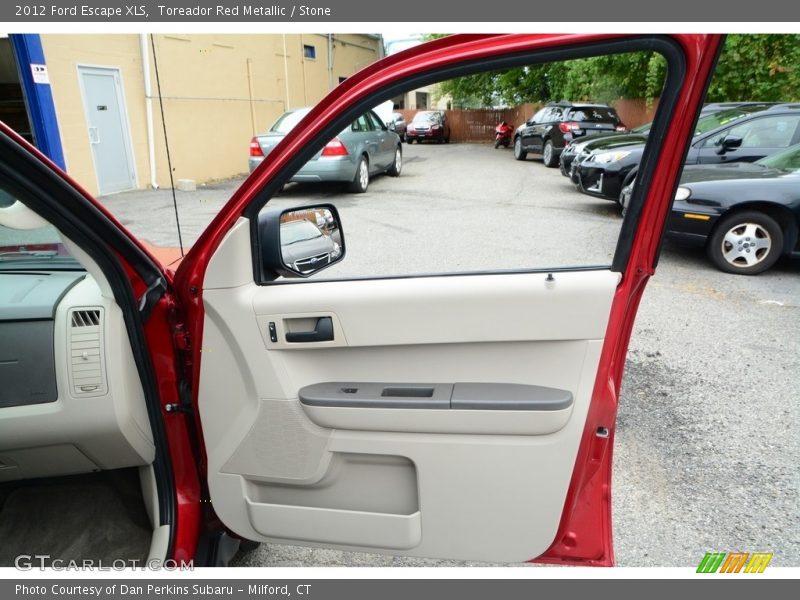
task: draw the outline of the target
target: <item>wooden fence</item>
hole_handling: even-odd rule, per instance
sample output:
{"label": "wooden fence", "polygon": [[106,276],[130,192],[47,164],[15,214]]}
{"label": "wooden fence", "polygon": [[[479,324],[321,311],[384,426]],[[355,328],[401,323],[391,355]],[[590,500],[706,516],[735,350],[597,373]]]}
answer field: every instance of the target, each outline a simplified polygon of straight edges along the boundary
{"label": "wooden fence", "polygon": [[[523,123],[535,113],[542,105],[530,103],[511,108],[501,109],[463,109],[445,110],[451,129],[451,141],[466,143],[481,143],[494,141],[494,129],[501,121],[505,121],[515,127]],[[657,101],[650,104],[638,99],[631,100],[625,99],[610,103],[616,108],[623,123],[629,127],[635,127],[650,121],[654,115]],[[403,109],[398,111],[403,115],[406,122],[410,123],[418,109]]]}
{"label": "wooden fence", "polygon": [[[456,109],[442,111],[446,114],[451,130],[451,141],[456,142],[477,143],[490,142],[494,140],[494,129],[503,120],[515,127],[519,125],[536,112],[540,105],[534,104],[525,104],[517,107],[502,109]],[[410,123],[414,116],[418,111],[414,109],[404,109],[397,112],[402,113],[406,122]]]}

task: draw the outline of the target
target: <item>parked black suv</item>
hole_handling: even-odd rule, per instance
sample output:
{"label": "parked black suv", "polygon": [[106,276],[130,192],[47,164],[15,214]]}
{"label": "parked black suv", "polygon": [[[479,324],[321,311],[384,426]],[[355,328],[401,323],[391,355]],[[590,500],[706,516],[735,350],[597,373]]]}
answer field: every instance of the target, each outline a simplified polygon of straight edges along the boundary
{"label": "parked black suv", "polygon": [[546,167],[556,167],[561,153],[565,146],[573,140],[586,136],[609,133],[615,131],[625,131],[625,127],[614,109],[604,104],[590,104],[566,102],[550,103],[540,110],[525,123],[517,128],[514,135],[514,157],[518,160],[525,160],[529,153],[540,154]]}

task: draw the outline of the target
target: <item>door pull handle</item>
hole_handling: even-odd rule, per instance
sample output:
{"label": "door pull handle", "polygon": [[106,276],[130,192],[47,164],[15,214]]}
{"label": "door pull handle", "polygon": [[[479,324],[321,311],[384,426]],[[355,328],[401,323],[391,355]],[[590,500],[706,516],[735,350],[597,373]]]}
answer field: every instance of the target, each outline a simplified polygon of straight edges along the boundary
{"label": "door pull handle", "polygon": [[307,332],[286,332],[285,338],[287,343],[302,343],[315,342],[334,341],[334,333],[332,317],[320,317],[317,320],[314,330]]}

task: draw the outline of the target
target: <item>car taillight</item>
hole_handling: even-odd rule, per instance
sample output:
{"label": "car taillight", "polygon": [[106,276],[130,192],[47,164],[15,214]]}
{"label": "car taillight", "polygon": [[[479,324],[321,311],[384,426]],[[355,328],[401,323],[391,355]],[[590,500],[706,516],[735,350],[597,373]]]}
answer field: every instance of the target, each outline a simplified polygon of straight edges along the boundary
{"label": "car taillight", "polygon": [[348,154],[347,148],[344,145],[339,138],[333,138],[324,148],[322,152],[322,156],[347,156]]}
{"label": "car taillight", "polygon": [[257,138],[253,137],[250,142],[249,153],[251,157],[264,157],[263,152]]}
{"label": "car taillight", "polygon": [[581,129],[580,123],[575,122],[559,122],[559,128],[562,133],[569,133]]}

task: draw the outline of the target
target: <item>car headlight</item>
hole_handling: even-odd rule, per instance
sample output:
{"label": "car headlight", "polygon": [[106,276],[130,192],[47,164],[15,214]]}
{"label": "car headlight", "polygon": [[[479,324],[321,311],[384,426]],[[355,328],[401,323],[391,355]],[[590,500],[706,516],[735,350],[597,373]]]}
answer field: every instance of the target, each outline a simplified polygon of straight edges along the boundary
{"label": "car headlight", "polygon": [[680,201],[687,200],[691,195],[691,190],[686,187],[678,187],[675,196],[675,201]]}
{"label": "car headlight", "polygon": [[632,152],[628,151],[613,151],[607,152],[599,153],[595,155],[593,161],[597,163],[605,164],[619,161],[628,156]]}

